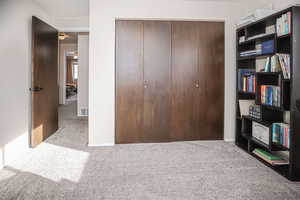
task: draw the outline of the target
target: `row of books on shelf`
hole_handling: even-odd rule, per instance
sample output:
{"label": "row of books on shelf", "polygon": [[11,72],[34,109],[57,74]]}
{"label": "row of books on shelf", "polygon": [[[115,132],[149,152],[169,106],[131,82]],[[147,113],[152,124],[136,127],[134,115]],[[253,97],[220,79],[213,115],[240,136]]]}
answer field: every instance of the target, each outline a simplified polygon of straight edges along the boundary
{"label": "row of books on shelf", "polygon": [[290,59],[290,55],[288,54],[278,54],[271,56],[267,57],[259,58],[256,59],[256,72],[282,72],[283,74],[284,79],[290,79],[291,75]]}
{"label": "row of books on shelf", "polygon": [[257,49],[253,50],[250,50],[241,52],[240,55],[241,57],[252,56],[261,54],[261,50]]}
{"label": "row of books on shelf", "polygon": [[280,107],[281,99],[280,88],[279,86],[267,85],[261,85],[261,102],[262,104],[271,106]]}
{"label": "row of books on shelf", "polygon": [[288,34],[292,33],[291,32],[291,12],[286,12],[288,13],[284,14],[279,18],[277,18],[276,23],[277,35],[280,36]]}
{"label": "row of books on shelf", "polygon": [[272,126],[272,142],[276,144],[278,144],[287,148],[290,148],[290,126],[289,124],[281,123],[273,123]]}
{"label": "row of books on shelf", "polygon": [[240,56],[243,57],[250,56],[261,55],[274,53],[275,49],[275,44],[274,40],[269,40],[259,43],[256,44],[255,49],[253,49],[245,51],[240,52]]}
{"label": "row of books on shelf", "polygon": [[243,78],[243,90],[241,91],[245,92],[250,93],[255,93],[256,89],[256,78],[255,74],[251,74],[249,75],[244,75]]}
{"label": "row of books on shelf", "polygon": [[255,70],[253,69],[239,69],[238,74],[238,87],[239,91],[245,92],[254,93],[256,89],[256,83]]}
{"label": "row of books on shelf", "polygon": [[239,42],[240,44],[247,41],[263,37],[271,35],[276,33],[276,28],[274,24],[269,24],[271,25],[266,25],[264,33],[258,34],[251,36],[250,36],[246,38],[246,36],[244,35],[239,37]]}
{"label": "row of books on shelf", "polygon": [[288,54],[278,54],[264,58],[257,58],[256,61],[256,71],[259,72],[282,72],[285,79],[290,79],[291,75],[290,59],[290,55]]}
{"label": "row of books on shelf", "polygon": [[283,74],[284,78],[286,79],[290,79],[291,77],[291,69],[290,65],[291,65],[290,59],[290,55],[288,54],[277,54],[279,61]]}
{"label": "row of books on shelf", "polygon": [[274,154],[266,151],[259,148],[255,148],[257,149],[254,149],[252,153],[266,162],[274,166],[279,165],[288,165],[289,163],[289,161],[285,159],[280,156]]}

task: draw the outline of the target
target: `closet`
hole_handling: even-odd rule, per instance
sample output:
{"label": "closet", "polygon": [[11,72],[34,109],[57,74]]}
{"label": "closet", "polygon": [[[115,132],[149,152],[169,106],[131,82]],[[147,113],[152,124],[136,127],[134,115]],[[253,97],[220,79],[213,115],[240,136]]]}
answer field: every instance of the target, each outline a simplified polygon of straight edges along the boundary
{"label": "closet", "polygon": [[198,140],[212,140],[223,139],[224,103],[224,23],[220,22],[152,21],[118,20],[116,24],[116,143],[132,143]]}

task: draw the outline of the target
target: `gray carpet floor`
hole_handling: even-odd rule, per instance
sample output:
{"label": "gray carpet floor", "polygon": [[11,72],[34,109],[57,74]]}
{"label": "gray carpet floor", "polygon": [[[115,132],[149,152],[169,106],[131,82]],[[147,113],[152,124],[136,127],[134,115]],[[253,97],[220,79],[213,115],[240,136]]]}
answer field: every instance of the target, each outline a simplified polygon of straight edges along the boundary
{"label": "gray carpet floor", "polygon": [[290,182],[277,174],[238,148],[234,144],[218,141],[181,142],[157,144],[147,144],[117,145],[113,147],[87,147],[87,119],[76,118],[75,111],[76,106],[74,102],[60,108],[60,130],[45,142],[36,148],[27,156],[0,171],[0,200],[96,200],[100,199],[115,200],[300,200],[300,184]]}

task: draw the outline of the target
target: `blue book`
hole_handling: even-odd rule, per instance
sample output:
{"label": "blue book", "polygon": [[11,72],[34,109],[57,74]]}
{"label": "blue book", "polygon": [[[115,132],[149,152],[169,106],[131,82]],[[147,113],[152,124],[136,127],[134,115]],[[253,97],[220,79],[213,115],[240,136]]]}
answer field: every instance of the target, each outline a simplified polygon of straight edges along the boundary
{"label": "blue book", "polygon": [[272,126],[272,142],[275,142],[276,144],[276,126],[275,122]]}
{"label": "blue book", "polygon": [[269,54],[274,53],[274,40],[270,40],[268,41],[262,42],[262,54]]}
{"label": "blue book", "polygon": [[252,74],[256,71],[253,69],[239,69],[238,74],[238,84],[237,82],[238,86],[238,90],[240,91],[243,91],[243,77],[248,74]]}
{"label": "blue book", "polygon": [[272,99],[273,101],[272,95],[273,91],[272,93],[272,87],[268,86],[270,87],[267,87],[267,103],[268,105],[272,105]]}

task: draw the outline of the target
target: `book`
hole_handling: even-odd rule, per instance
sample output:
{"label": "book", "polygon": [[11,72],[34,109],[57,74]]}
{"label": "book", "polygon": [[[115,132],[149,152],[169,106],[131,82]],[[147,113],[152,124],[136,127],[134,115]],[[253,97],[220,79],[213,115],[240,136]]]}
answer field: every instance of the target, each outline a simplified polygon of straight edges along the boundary
{"label": "book", "polygon": [[272,126],[272,142],[279,145],[283,146],[287,148],[290,148],[290,128],[289,124],[283,123],[273,123]]}
{"label": "book", "polygon": [[245,116],[249,115],[249,109],[251,105],[255,105],[255,100],[239,100],[240,114],[240,116]]}
{"label": "book", "polygon": [[269,160],[281,160],[283,159],[278,156],[272,154],[261,149],[258,149],[258,148],[253,151],[257,153],[260,155]]}
{"label": "book", "polygon": [[271,72],[280,72],[281,70],[280,62],[279,61],[279,56],[277,55],[275,55],[271,57]]}
{"label": "book", "polygon": [[281,165],[288,165],[289,163],[290,162],[286,160],[279,156],[272,154],[260,149],[255,149],[252,153],[266,162],[272,165],[272,166]]}
{"label": "book", "polygon": [[266,87],[267,86],[263,85],[261,87],[261,104],[265,104],[266,100]]}
{"label": "book", "polygon": [[279,61],[281,69],[281,70],[283,73],[284,79],[290,79],[291,70],[289,69],[291,69],[290,64],[290,55],[288,54],[277,54]]}
{"label": "book", "polygon": [[255,91],[256,80],[255,77],[255,70],[253,69],[239,69],[238,72],[238,90],[241,92],[245,92],[254,93]]}
{"label": "book", "polygon": [[261,104],[278,107],[282,106],[281,105],[281,93],[280,88],[279,86],[267,85],[261,85]]}
{"label": "book", "polygon": [[292,33],[291,32],[291,12],[288,12],[284,14],[280,17],[276,19],[276,23],[277,35],[280,36],[288,34]]}
{"label": "book", "polygon": [[257,58],[256,61],[256,72],[264,72],[265,70],[266,63],[268,62],[268,58]]}
{"label": "book", "polygon": [[261,43],[261,54],[269,54],[274,53],[274,49],[275,45],[274,40],[267,40],[269,41],[265,41]]}
{"label": "book", "polygon": [[270,70],[270,57],[267,57],[267,63],[266,61],[264,72],[269,72]]}

